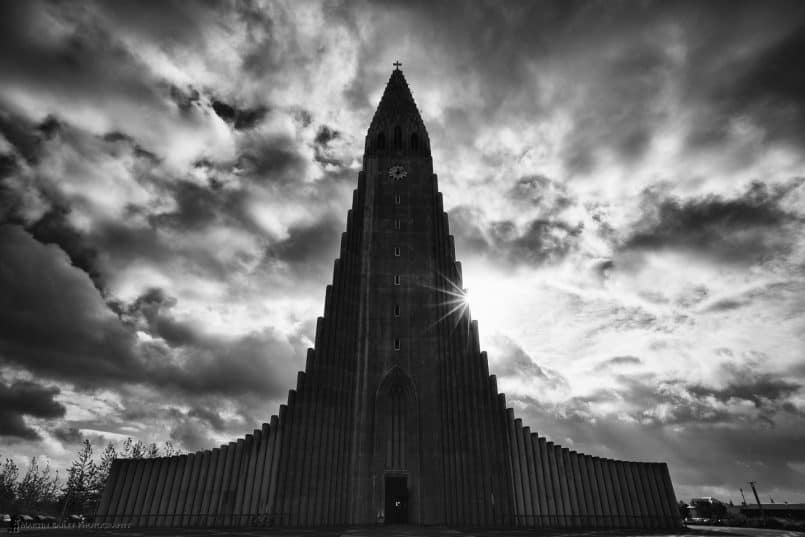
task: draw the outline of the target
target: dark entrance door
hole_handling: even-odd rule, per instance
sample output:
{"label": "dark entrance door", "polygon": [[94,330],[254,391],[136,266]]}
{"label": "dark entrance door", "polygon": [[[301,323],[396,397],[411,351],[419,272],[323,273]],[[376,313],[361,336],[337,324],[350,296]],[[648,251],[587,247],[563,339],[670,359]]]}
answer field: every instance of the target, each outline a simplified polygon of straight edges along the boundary
{"label": "dark entrance door", "polygon": [[385,520],[387,524],[404,524],[408,522],[408,499],[407,476],[386,476],[385,487]]}

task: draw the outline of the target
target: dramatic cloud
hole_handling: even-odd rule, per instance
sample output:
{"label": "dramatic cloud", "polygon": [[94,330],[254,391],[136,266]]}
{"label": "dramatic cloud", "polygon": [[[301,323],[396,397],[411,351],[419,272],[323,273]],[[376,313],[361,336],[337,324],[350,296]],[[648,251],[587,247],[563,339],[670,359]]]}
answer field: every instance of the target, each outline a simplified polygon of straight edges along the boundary
{"label": "dramatic cloud", "polygon": [[46,387],[31,381],[15,381],[9,385],[0,380],[0,436],[15,437],[26,439],[39,439],[40,435],[36,430],[27,425],[24,416],[47,419],[62,418],[65,414],[65,407],[53,398],[61,391],[55,387]]}
{"label": "dramatic cloud", "polygon": [[562,443],[606,457],[668,460],[679,497],[710,495],[736,500],[740,483],[757,477],[776,500],[801,501],[805,368],[805,104],[801,58],[805,48],[805,6],[800,2],[557,2],[401,2],[332,4],[324,2],[8,2],[0,4],[0,444],[7,455],[45,454],[65,466],[79,438],[173,440],[183,449],[201,449],[250,431],[278,411],[311,345],[359,173],[365,133],[395,59],[400,59],[430,135],[436,173],[483,345],[507,399],[526,424]]}

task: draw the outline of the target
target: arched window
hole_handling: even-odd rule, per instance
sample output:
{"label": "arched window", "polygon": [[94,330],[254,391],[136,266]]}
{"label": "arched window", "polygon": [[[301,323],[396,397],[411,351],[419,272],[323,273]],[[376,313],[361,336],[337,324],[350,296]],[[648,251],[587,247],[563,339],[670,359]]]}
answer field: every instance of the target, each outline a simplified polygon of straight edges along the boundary
{"label": "arched window", "polygon": [[394,130],[394,143],[393,148],[396,150],[402,149],[402,130],[400,126],[396,126]]}
{"label": "arched window", "polygon": [[383,132],[382,132],[377,136],[376,145],[376,150],[381,151],[385,149],[385,136]]}
{"label": "arched window", "polygon": [[419,142],[418,137],[416,133],[412,133],[410,139],[410,146],[411,150],[416,151],[419,149]]}

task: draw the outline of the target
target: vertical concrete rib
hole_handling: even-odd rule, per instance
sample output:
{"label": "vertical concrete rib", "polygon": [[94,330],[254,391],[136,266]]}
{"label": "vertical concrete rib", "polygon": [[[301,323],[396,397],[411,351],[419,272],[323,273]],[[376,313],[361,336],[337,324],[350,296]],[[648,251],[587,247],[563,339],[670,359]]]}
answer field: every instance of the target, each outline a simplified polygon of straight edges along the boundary
{"label": "vertical concrete rib", "polygon": [[[524,496],[527,500],[525,506],[525,511],[523,514],[526,518],[526,527],[536,527],[537,514],[534,508],[537,502],[537,495],[535,487],[536,483],[533,455],[530,449],[530,442],[531,432],[529,427],[523,427],[520,439],[521,443],[522,456],[524,467],[523,478]],[[518,419],[517,423],[521,426],[521,423]]]}
{"label": "vertical concrete rib", "polygon": [[286,442],[287,414],[287,405],[281,405],[276,429],[276,434],[274,442],[274,449],[272,455],[272,469],[270,474],[271,478],[270,483],[267,504],[270,515],[270,521],[277,525],[282,525],[282,501],[277,499],[277,492],[281,487],[281,467],[280,462],[281,458],[284,454],[284,443]]}
{"label": "vertical concrete rib", "polygon": [[554,490],[554,483],[548,453],[549,448],[544,437],[538,437],[539,451],[539,464],[542,471],[542,480],[545,499],[545,508],[543,520],[544,527],[556,527],[557,523],[556,516],[556,498]]}
{"label": "vertical concrete rib", "polygon": [[179,498],[181,495],[182,480],[184,479],[187,461],[187,455],[182,455],[172,458],[175,465],[175,469],[169,495],[169,501],[166,513],[165,521],[165,525],[169,527],[176,527],[179,523],[177,517]]}
{"label": "vertical concrete rib", "polygon": [[580,525],[579,513],[580,511],[576,489],[575,478],[574,478],[570,452],[568,448],[562,448],[562,460],[565,471],[565,480],[567,484],[568,497],[570,504],[570,513],[571,515],[569,521],[572,527],[579,527]]}
{"label": "vertical concrete rib", "polygon": [[154,516],[153,503],[158,500],[159,490],[159,483],[161,478],[162,458],[150,459],[152,470],[150,475],[145,498],[143,503],[142,514],[138,522],[141,527],[150,527],[153,522]]}
{"label": "vertical concrete rib", "polygon": [[229,485],[229,496],[228,500],[229,508],[225,519],[225,523],[228,527],[232,527],[236,525],[236,520],[237,516],[236,509],[238,492],[243,478],[244,455],[247,451],[245,448],[246,440],[243,438],[239,438],[236,443],[235,454],[233,461],[233,465],[232,474]]}
{"label": "vertical concrete rib", "polygon": [[[297,391],[292,389],[289,393],[283,442],[281,471],[282,475],[277,488],[278,493],[276,497],[281,515],[280,525],[289,527],[292,523],[292,513],[290,512],[293,508],[292,485],[294,479],[293,470],[293,450],[297,448],[294,439],[299,436],[296,428],[297,412]],[[297,385],[303,382],[304,373],[299,372],[297,376]]]}
{"label": "vertical concrete rib", "polygon": [[266,470],[267,466],[269,447],[272,439],[269,424],[264,422],[261,426],[260,441],[255,466],[255,474],[250,503],[247,510],[256,517],[255,524],[259,526],[263,525],[262,518],[264,511],[262,502],[264,501],[264,493],[268,484],[268,474]]}
{"label": "vertical concrete rib", "polygon": [[617,475],[617,471],[615,467],[615,461],[611,459],[605,459],[606,477],[610,490],[610,495],[612,499],[612,503],[615,507],[614,512],[617,522],[617,527],[621,528],[625,527],[625,510],[620,489],[620,484]]}
{"label": "vertical concrete rib", "polygon": [[630,462],[624,462],[624,470],[626,474],[629,487],[629,494],[633,504],[633,510],[635,518],[635,526],[638,528],[646,528],[645,521],[645,508],[644,499],[639,492],[638,485],[638,477],[634,470],[634,463]]}
{"label": "vertical concrete rib", "polygon": [[565,517],[567,513],[562,492],[561,480],[561,476],[558,464],[557,455],[557,451],[558,447],[552,442],[546,442],[546,451],[548,462],[548,466],[550,470],[555,508],[555,527],[566,527],[566,522]]}
{"label": "vertical concrete rib", "polygon": [[227,459],[227,453],[228,449],[227,445],[223,445],[213,451],[217,451],[216,456],[216,469],[212,484],[207,513],[206,527],[216,527],[218,524],[218,518],[219,508],[223,486],[223,481]]}
{"label": "vertical concrete rib", "polygon": [[191,472],[188,481],[187,491],[183,508],[182,522],[181,523],[182,527],[189,527],[192,516],[192,507],[197,494],[198,482],[200,475],[200,468],[202,453],[200,452],[196,452],[191,455],[193,462],[191,468]]}
{"label": "vertical concrete rib", "polygon": [[266,445],[266,451],[263,483],[258,501],[258,510],[264,517],[263,525],[273,525],[273,507],[269,500],[272,483],[276,483],[276,472],[274,468],[274,460],[278,452],[279,418],[274,414],[270,420],[268,428],[268,437],[269,441]]}
{"label": "vertical concrete rib", "polygon": [[214,508],[215,516],[212,523],[214,527],[226,527],[226,516],[228,509],[229,484],[231,477],[235,452],[236,442],[231,442],[222,447],[223,463],[221,479]]}
{"label": "vertical concrete rib", "polygon": [[628,527],[636,527],[636,515],[634,507],[635,500],[631,497],[628,477],[625,470],[625,461],[617,461],[616,464],[620,485],[621,495],[623,499],[625,514],[627,518],[627,523]]}
{"label": "vertical concrete rib", "polygon": [[602,520],[604,527],[610,528],[616,526],[616,519],[614,516],[614,507],[610,493],[610,488],[608,485],[608,478],[606,473],[604,460],[599,457],[593,457],[593,461],[598,493],[601,501],[602,509]]}
{"label": "vertical concrete rib", "polygon": [[238,477],[234,484],[235,499],[233,506],[233,514],[232,527],[239,527],[243,526],[244,512],[243,508],[246,484],[248,480],[248,473],[251,455],[254,444],[254,438],[253,434],[247,434],[243,440],[239,471]]}
{"label": "vertical concrete rib", "polygon": [[654,480],[657,491],[657,496],[659,500],[665,528],[670,528],[673,526],[672,511],[669,498],[668,498],[664,483],[664,477],[663,472],[665,466],[660,463],[652,463]]}
{"label": "vertical concrete rib", "polygon": [[205,493],[205,488],[209,466],[209,451],[203,451],[196,454],[199,461],[196,471],[198,475],[194,485],[191,484],[191,501],[189,504],[188,513],[189,515],[187,523],[188,527],[198,527],[199,523],[199,514]]}
{"label": "vertical concrete rib", "polygon": [[136,524],[136,517],[138,514],[135,509],[140,492],[143,490],[142,483],[142,479],[145,468],[145,459],[137,459],[135,463],[135,469],[129,495],[127,501],[126,507],[124,511],[124,522],[132,525]]}
{"label": "vertical concrete rib", "polygon": [[591,504],[593,509],[594,519],[593,527],[598,528],[607,527],[603,518],[604,512],[600,490],[596,475],[596,470],[593,457],[589,455],[585,455],[584,459],[584,463],[587,473],[587,485],[589,489]]}
{"label": "vertical concrete rib", "polygon": [[506,412],[508,420],[511,437],[512,455],[512,459],[514,463],[514,476],[515,492],[517,503],[517,509],[515,512],[517,526],[522,527],[526,526],[527,519],[525,518],[527,498],[525,492],[525,477],[527,470],[523,462],[523,458],[521,454],[520,445],[522,441],[522,436],[518,425],[520,422],[514,418],[514,410],[507,407]]}
{"label": "vertical concrete rib", "polygon": [[590,481],[587,464],[587,455],[578,452],[576,455],[577,474],[579,477],[579,484],[578,488],[580,496],[583,500],[584,510],[583,514],[584,516],[585,527],[591,528],[595,527],[595,510],[593,503],[591,492]]}
{"label": "vertical concrete rib", "polygon": [[569,476],[564,459],[564,448],[555,444],[554,449],[556,456],[556,464],[560,477],[559,482],[561,490],[563,510],[564,518],[563,516],[564,527],[573,527],[573,516],[574,510],[570,499],[569,480]]}
{"label": "vertical concrete rib", "polygon": [[535,474],[538,486],[538,511],[539,517],[537,527],[549,527],[548,520],[549,508],[548,499],[550,495],[550,479],[546,477],[546,471],[543,460],[544,440],[536,433],[532,433],[531,437],[535,469]]}
{"label": "vertical concrete rib", "polygon": [[120,514],[125,504],[125,498],[130,487],[131,474],[130,473],[132,467],[130,459],[116,459],[115,464],[119,464],[119,477],[118,479],[119,485],[114,488],[110,503],[108,521],[113,524],[119,521]]}
{"label": "vertical concrete rib", "polygon": [[121,464],[120,464],[119,460],[113,460],[109,470],[109,473],[96,512],[96,522],[102,524],[107,522],[110,501],[118,479]]}
{"label": "vertical concrete rib", "polygon": [[136,527],[141,527],[144,521],[143,515],[144,511],[143,508],[146,502],[146,498],[150,491],[150,481],[154,465],[152,459],[143,459],[142,462],[143,468],[140,483],[135,502],[132,509],[132,524]]}
{"label": "vertical concrete rib", "polygon": [[186,527],[187,521],[187,510],[188,498],[192,496],[191,483],[195,478],[197,461],[197,457],[195,453],[189,453],[186,458],[176,509],[177,510],[174,519],[177,526],[182,527]]}
{"label": "vertical concrete rib", "polygon": [[670,477],[670,473],[666,463],[658,463],[660,468],[661,481],[664,486],[666,501],[671,511],[671,528],[678,528],[682,526],[681,518],[680,517],[675,494]]}
{"label": "vertical concrete rib", "polygon": [[207,475],[200,505],[198,521],[198,526],[203,527],[208,527],[212,524],[210,515],[213,495],[217,480],[220,475],[218,461],[220,452],[220,448],[215,448],[209,451]]}
{"label": "vertical concrete rib", "polygon": [[517,449],[517,454],[519,461],[521,472],[520,484],[523,498],[523,509],[520,515],[520,519],[522,527],[529,527],[532,521],[531,512],[532,499],[531,495],[529,474],[524,441],[524,432],[522,426],[522,420],[517,417],[514,421]]}
{"label": "vertical concrete rib", "polygon": [[582,483],[582,479],[581,468],[579,464],[579,453],[575,451],[569,451],[568,458],[573,485],[573,489],[576,500],[576,522],[579,527],[589,527],[587,506],[585,500],[584,489]]}
{"label": "vertical concrete rib", "polygon": [[636,479],[632,471],[632,464],[628,461],[622,461],[621,463],[627,486],[627,492],[630,499],[630,505],[632,510],[633,524],[635,528],[644,528],[643,519],[643,515],[641,507],[641,499],[637,493],[636,484]]}

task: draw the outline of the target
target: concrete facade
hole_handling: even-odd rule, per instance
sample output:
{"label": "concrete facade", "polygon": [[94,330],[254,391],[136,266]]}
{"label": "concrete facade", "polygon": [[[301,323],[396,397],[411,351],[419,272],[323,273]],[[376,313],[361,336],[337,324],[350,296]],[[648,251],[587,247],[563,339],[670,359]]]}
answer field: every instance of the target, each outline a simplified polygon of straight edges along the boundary
{"label": "concrete facade", "polygon": [[115,461],[96,516],[99,522],[131,523],[138,526],[229,527],[278,526],[298,527],[395,522],[428,525],[492,527],[679,527],[673,491],[665,464],[616,461],[584,455],[547,441],[516,418],[489,373],[486,353],[480,351],[477,326],[464,304],[462,275],[432,164],[428,134],[401,71],[394,70],[367,133],[364,159],[333,273],[333,283],[326,288],[324,314],[317,321],[314,349],[308,351],[306,366],[276,416],[249,435],[215,449],[169,458]]}

